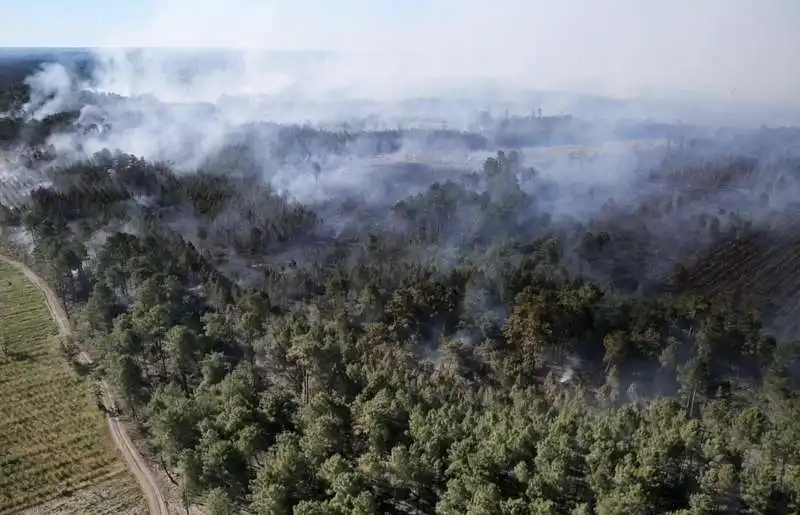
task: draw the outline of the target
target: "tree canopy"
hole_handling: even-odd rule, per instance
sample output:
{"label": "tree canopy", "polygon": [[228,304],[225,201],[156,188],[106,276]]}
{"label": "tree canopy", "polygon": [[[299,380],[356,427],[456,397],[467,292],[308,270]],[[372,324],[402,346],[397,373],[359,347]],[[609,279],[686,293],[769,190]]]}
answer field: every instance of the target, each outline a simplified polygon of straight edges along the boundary
{"label": "tree canopy", "polygon": [[[245,509],[257,514],[625,514],[797,513],[800,509],[800,344],[791,338],[793,305],[774,310],[774,302],[791,302],[794,283],[774,288],[768,304],[757,272],[735,271],[724,253],[757,254],[766,235],[743,214],[731,212],[713,217],[687,208],[699,195],[764,169],[747,159],[724,160],[698,167],[666,159],[650,177],[669,194],[648,196],[633,208],[609,202],[591,219],[555,220],[547,206],[555,188],[510,149],[488,158],[480,169],[435,183],[373,214],[355,201],[343,202],[337,216],[353,209],[358,220],[331,228],[331,210],[293,200],[252,175],[234,176],[224,158],[198,173],[177,173],[170,165],[106,150],[85,161],[51,166],[51,184],[34,189],[21,204],[4,206],[3,228],[7,246],[21,233],[31,236],[30,257],[66,303],[79,329],[78,339],[97,357],[128,415],[142,427],[162,464],[179,486],[186,503],[202,502],[212,514]],[[351,134],[292,128],[274,157],[341,151]],[[688,247],[703,241],[703,252],[691,259],[658,231],[678,211]],[[780,177],[799,177],[800,166],[787,160]],[[395,133],[372,134],[391,148]],[[741,291],[742,278],[750,278],[755,286]],[[672,249],[679,262],[662,259]]]}

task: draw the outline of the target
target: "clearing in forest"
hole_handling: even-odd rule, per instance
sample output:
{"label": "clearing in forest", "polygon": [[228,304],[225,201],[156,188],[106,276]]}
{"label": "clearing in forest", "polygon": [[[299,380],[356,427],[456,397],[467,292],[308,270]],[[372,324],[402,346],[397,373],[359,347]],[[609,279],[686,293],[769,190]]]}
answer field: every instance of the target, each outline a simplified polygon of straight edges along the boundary
{"label": "clearing in forest", "polygon": [[19,272],[6,263],[0,262],[0,404],[0,515],[15,513],[141,513],[146,511],[139,487],[114,447],[105,418],[96,406],[88,382],[71,369],[59,349],[59,336],[41,292]]}

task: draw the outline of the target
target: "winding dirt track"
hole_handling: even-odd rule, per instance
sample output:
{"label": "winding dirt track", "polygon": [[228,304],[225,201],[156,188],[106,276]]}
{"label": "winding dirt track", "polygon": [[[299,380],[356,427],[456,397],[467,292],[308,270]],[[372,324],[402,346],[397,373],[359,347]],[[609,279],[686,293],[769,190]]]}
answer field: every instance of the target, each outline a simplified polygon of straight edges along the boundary
{"label": "winding dirt track", "polygon": [[[107,420],[111,435],[129,468],[136,478],[146,498],[149,510],[152,515],[169,515],[167,505],[154,476],[143,459],[134,446],[128,434],[117,418],[110,413],[106,412]],[[22,273],[42,291],[49,309],[62,334],[68,335],[72,333],[66,313],[54,291],[32,270],[21,262],[0,255],[0,260],[14,267]],[[104,404],[108,407],[113,406],[108,384],[103,380],[101,384]],[[80,351],[79,361],[89,364],[93,361],[86,351]]]}

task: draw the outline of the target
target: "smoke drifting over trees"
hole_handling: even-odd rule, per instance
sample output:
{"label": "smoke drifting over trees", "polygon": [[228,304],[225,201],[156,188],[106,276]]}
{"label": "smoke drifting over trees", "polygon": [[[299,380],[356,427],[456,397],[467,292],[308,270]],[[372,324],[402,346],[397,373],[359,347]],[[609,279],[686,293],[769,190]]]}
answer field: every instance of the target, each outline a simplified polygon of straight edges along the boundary
{"label": "smoke drifting over trees", "polygon": [[69,306],[84,343],[103,364],[129,416],[144,427],[163,465],[180,484],[184,501],[244,507],[260,513],[789,513],[800,508],[795,415],[797,409],[799,276],[795,269],[800,129],[676,122],[677,115],[643,120],[636,106],[596,98],[482,89],[376,92],[375,82],[359,90],[332,72],[343,62],[327,55],[216,51],[120,50],[35,63],[19,59],[8,65],[0,126],[3,236],[7,245],[27,251]]}

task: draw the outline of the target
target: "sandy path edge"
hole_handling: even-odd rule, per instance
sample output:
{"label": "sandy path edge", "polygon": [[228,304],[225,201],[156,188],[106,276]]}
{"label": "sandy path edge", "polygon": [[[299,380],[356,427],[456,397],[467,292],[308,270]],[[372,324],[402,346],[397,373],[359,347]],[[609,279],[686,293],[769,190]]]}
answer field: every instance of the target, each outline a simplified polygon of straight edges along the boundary
{"label": "sandy path edge", "polygon": [[[153,474],[142,457],[134,446],[127,432],[116,417],[107,412],[106,416],[112,439],[122,455],[128,467],[136,478],[146,498],[149,511],[153,515],[169,515],[167,505]],[[23,263],[0,254],[1,261],[17,269],[29,280],[39,288],[45,299],[48,308],[61,333],[65,335],[71,335],[71,329],[67,315],[61,303],[55,293],[40,276]],[[104,405],[109,406],[113,405],[108,384],[102,379],[101,383]],[[85,363],[92,363],[91,357],[82,349],[79,354],[79,359]]]}

